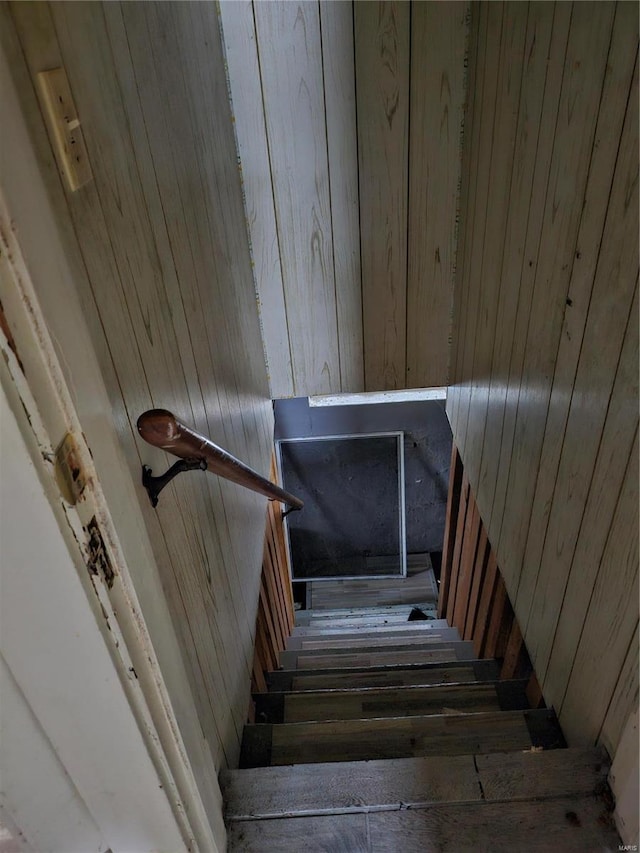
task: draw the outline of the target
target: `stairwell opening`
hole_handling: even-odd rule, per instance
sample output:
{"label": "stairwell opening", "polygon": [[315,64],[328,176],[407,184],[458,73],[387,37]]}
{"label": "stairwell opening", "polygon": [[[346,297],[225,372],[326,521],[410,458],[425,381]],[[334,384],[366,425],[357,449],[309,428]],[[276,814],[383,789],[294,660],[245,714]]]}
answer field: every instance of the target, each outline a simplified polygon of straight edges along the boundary
{"label": "stairwell opening", "polygon": [[231,852],[318,850],[419,853],[424,850],[491,851],[567,849],[578,850],[621,849],[610,815],[611,802],[604,795],[609,760],[602,748],[568,748],[553,709],[546,709],[535,691],[525,648],[459,457],[454,448],[442,568],[442,588],[437,611],[425,608],[426,619],[410,620],[412,605],[346,601],[338,595],[331,603],[297,612],[263,690],[254,691],[252,710],[243,735],[239,769],[223,771],[221,779]]}
{"label": "stairwell opening", "polygon": [[[391,601],[390,592],[395,592],[398,603],[412,597],[412,589],[420,580],[426,593],[421,599],[435,603],[444,531],[451,450],[451,433],[444,407],[443,389],[420,389],[415,392],[386,392],[381,395],[340,395],[328,398],[298,398],[274,401],[276,442],[289,446],[296,441],[324,440],[331,435],[337,439],[356,436],[400,434],[400,446],[404,464],[404,482],[399,490],[392,484],[392,466],[370,464],[367,470],[361,466],[369,491],[382,507],[397,495],[405,504],[405,527],[402,545],[406,548],[406,569],[398,573],[398,559],[393,572],[383,572],[397,576],[383,581],[368,579],[358,583],[352,570],[349,574],[352,580],[337,580],[339,572],[322,580],[297,579],[294,571],[293,587],[297,606],[303,609],[312,606],[314,597],[319,601],[328,600],[332,595],[345,596],[360,587],[368,586],[374,596],[376,587],[384,600]],[[343,504],[340,512],[347,528],[349,509]],[[358,475],[358,460],[354,459],[350,477]],[[320,542],[320,548],[330,552],[333,542]],[[292,524],[301,527],[305,510]],[[364,546],[361,563],[367,562]],[[322,495],[330,505],[333,498]],[[357,514],[358,506],[354,503],[353,514]],[[325,490],[326,480],[320,487]]]}

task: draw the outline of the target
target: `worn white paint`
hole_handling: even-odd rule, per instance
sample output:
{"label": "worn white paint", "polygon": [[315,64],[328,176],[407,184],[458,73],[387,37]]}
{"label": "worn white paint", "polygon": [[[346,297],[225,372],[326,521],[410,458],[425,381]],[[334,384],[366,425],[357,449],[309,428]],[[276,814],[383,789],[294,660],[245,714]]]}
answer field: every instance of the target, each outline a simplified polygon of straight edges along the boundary
{"label": "worn white paint", "polygon": [[354,16],[360,204],[364,361],[366,390],[392,390],[405,387],[406,381],[407,275],[409,168],[410,54],[411,7],[409,3],[390,2],[386,3],[355,3]]}
{"label": "worn white paint", "polygon": [[[70,264],[71,286],[79,297],[107,398],[98,412],[90,386],[78,392],[82,416],[107,421],[123,463],[117,488],[104,494],[126,532],[138,527],[152,550],[150,578],[160,578],[180,653],[166,671],[189,689],[171,691],[172,703],[198,712],[179,728],[189,736],[187,751],[222,846],[225,839],[215,770],[237,760],[248,701],[266,505],[266,499],[210,475],[192,473],[173,482],[154,511],[139,483],[142,462],[162,471],[167,458],[140,440],[134,424],[142,411],[157,406],[167,407],[253,467],[267,475],[272,449],[273,418],[252,275],[236,148],[225,77],[216,4],[15,4],[6,31],[17,42],[11,56],[54,214]],[[63,193],[51,157],[31,83],[44,63],[61,63],[66,68],[82,121],[95,180],[76,194]],[[66,323],[62,299],[49,300],[48,263],[43,255],[36,286],[70,372],[80,370],[73,326]],[[147,564],[128,558],[137,585],[147,586]],[[108,480],[111,452],[104,452],[97,470]],[[35,238],[24,255],[35,265],[41,257]],[[151,634],[163,646],[166,625],[160,618]],[[32,228],[27,216],[18,223],[25,232]],[[88,435],[93,454],[97,440]]]}
{"label": "worn white paint", "polygon": [[237,144],[241,168],[248,229],[251,241],[253,268],[260,310],[262,332],[272,398],[294,396],[294,381],[286,312],[285,300],[266,131],[253,7],[251,0],[232,2],[222,1],[219,5]]}
{"label": "worn white paint", "polygon": [[331,213],[319,12],[317,3],[254,3],[254,12],[276,216],[287,311],[287,319],[296,395],[309,388],[318,393],[327,393],[341,387]]}
{"label": "worn white paint", "polygon": [[[28,825],[33,833],[29,841],[37,850],[76,850],[151,851],[160,849],[187,850],[172,808],[131,709],[125,689],[98,622],[105,620],[97,599],[87,597],[87,584],[81,582],[76,560],[60,527],[66,520],[50,503],[55,487],[24,412],[3,359],[0,405],[0,650],[8,671],[2,674],[15,682],[16,690],[9,691],[6,717],[3,709],[3,801],[25,834]],[[20,741],[19,702],[17,689],[34,715],[47,747],[40,756],[36,739],[30,744],[32,754],[11,752]],[[75,789],[66,812],[59,808],[65,784]],[[41,790],[49,771],[57,784]]]}
{"label": "worn white paint", "polygon": [[365,392],[353,394],[322,395],[309,397],[309,406],[314,407],[354,405],[362,405],[384,403],[415,402],[437,400],[446,400],[447,394],[447,387],[436,387],[432,388],[423,388],[393,391],[375,392]]}
{"label": "worn white paint", "polygon": [[[69,429],[78,437],[84,460],[92,472],[93,497],[98,501],[94,508],[116,560],[124,570],[104,606],[117,609],[122,633],[119,652],[132,656],[139,679],[127,686],[152,750],[180,794],[174,800],[202,849],[215,849],[210,823],[223,847],[225,841],[217,776],[198,719],[183,663],[133,485],[117,440],[117,413],[112,411],[73,283],[76,258],[62,240],[26,126],[23,109],[29,114],[30,104],[20,106],[4,51],[0,51],[1,105],[6,121],[0,153],[0,181],[12,214],[2,207],[3,263],[11,256],[11,269],[3,268],[1,300],[17,342],[29,384],[22,378],[21,395],[31,396],[41,415],[38,431],[56,445]],[[47,322],[46,329],[31,278],[35,277]],[[29,412],[34,427],[38,420],[36,410]],[[111,514],[105,509],[104,496],[109,500]],[[28,270],[20,250],[27,254]],[[22,238],[19,246],[13,230]],[[94,465],[101,471],[99,483]],[[9,37],[9,26],[2,30]]]}
{"label": "worn white paint", "polygon": [[0,764],[2,768],[3,792],[0,798],[0,823],[6,826],[6,839],[0,831],[0,851],[6,853],[5,843],[12,836],[16,850],[63,850],[69,853],[82,853],[104,850],[106,841],[83,799],[56,753],[52,744],[0,653],[0,693],[2,697],[0,720]]}
{"label": "worn white paint", "polygon": [[357,136],[353,17],[352,3],[345,0],[323,0],[319,3],[328,163],[331,203],[332,232],[336,298],[336,313],[340,363],[341,391],[360,391],[364,386],[361,274],[361,250],[360,241]]}

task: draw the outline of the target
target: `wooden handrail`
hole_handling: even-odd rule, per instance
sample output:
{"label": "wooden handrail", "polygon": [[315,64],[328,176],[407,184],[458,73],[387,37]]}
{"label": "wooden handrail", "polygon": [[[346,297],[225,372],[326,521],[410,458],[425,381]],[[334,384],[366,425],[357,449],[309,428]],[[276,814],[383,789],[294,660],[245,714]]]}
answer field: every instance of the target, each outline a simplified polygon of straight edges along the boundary
{"label": "wooden handrail", "polygon": [[264,495],[270,499],[286,503],[291,509],[300,509],[304,506],[302,501],[262,476],[207,438],[197,433],[176,419],[171,412],[161,409],[154,409],[144,412],[138,419],[137,424],[138,432],[146,442],[182,459],[195,462],[190,467],[201,467],[242,486]]}

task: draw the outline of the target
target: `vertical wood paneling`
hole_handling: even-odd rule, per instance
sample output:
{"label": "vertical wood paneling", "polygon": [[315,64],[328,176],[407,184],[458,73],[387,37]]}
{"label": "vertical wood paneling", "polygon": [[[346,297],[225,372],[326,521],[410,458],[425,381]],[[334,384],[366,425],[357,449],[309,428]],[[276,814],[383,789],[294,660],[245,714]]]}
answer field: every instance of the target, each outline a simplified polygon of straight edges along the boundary
{"label": "vertical wood paneling", "polygon": [[352,3],[347,0],[321,0],[320,8],[323,72],[331,204],[331,210],[340,366],[340,384],[342,392],[358,392],[364,388],[361,275],[359,220],[358,165],[356,121],[353,15]]}
{"label": "vertical wood paneling", "polygon": [[444,579],[448,585],[441,601],[446,602],[446,609],[439,606],[439,615],[444,616],[446,612],[446,618],[451,626],[453,623],[456,594],[459,578],[462,548],[467,517],[472,511],[472,499],[470,495],[468,478],[463,473],[459,501],[456,513],[457,519],[455,529],[455,537],[450,570],[446,574]]}
{"label": "vertical wood paneling", "polygon": [[[569,740],[603,738],[608,710],[616,695],[616,719],[606,746],[615,751],[624,713],[630,712],[638,678],[622,696],[621,673],[629,670],[630,647],[637,624],[637,429],[638,425],[637,324],[638,145],[637,86],[638,8],[623,4],[531,4],[527,14],[519,104],[502,85],[515,67],[505,43],[510,15],[523,14],[525,6],[507,8],[501,39],[494,26],[472,28],[471,54],[480,58],[469,84],[474,103],[482,103],[485,126],[495,98],[495,122],[491,134],[475,123],[463,144],[464,180],[453,350],[456,354],[455,387],[447,408],[469,482],[497,558],[547,700],[562,708],[561,720]],[[479,57],[501,56],[497,73]]]}
{"label": "vertical wood paneling", "polygon": [[458,514],[460,506],[460,497],[463,473],[461,460],[456,446],[452,445],[450,468],[450,479],[448,491],[446,511],[440,586],[438,600],[438,615],[441,619],[446,612],[449,587],[449,580],[452,569],[455,546]]}
{"label": "vertical wood paneling", "polygon": [[386,390],[404,387],[406,364],[406,310],[409,80],[410,5],[402,2],[365,2],[355,3],[355,31],[362,266],[365,373],[365,390]]}
{"label": "vertical wood paneling", "polygon": [[504,660],[500,675],[501,679],[508,679],[516,677],[519,667],[524,647],[522,634],[517,620],[514,620],[512,626],[504,656]]}
{"label": "vertical wood paneling", "polygon": [[[614,754],[622,736],[626,725],[633,717],[634,709],[637,716],[638,711],[639,631],[637,625],[630,643],[625,662],[622,668],[602,727],[601,740],[610,753]],[[624,763],[625,759],[624,752],[621,757]],[[633,759],[633,754],[627,757]]]}
{"label": "vertical wood paneling", "polygon": [[464,276],[467,295],[465,310],[466,321],[459,357],[459,368],[462,381],[459,385],[458,397],[457,428],[461,443],[460,450],[464,460],[465,454],[475,339],[475,331],[479,308],[480,290],[477,284],[484,245],[484,224],[487,212],[487,199],[489,188],[494,119],[496,104],[496,91],[503,24],[503,4],[497,2],[480,6],[480,12],[485,20],[481,22],[484,43],[487,47],[478,61],[482,71],[482,78],[478,83],[478,115],[473,127],[473,157],[470,176],[472,187],[469,194],[469,206],[465,212],[473,223],[465,236]]}
{"label": "vertical wood paneling", "polygon": [[[491,514],[488,522],[489,534],[494,542],[500,542],[513,448],[527,333],[547,188],[559,103],[572,9],[569,3],[559,3],[553,12],[553,27],[544,87],[544,99],[537,134],[537,143],[522,154],[525,159],[529,153],[534,159],[531,197],[527,199],[528,185],[523,182],[522,189],[524,197],[514,193],[514,223],[526,223],[522,232],[516,224],[516,237],[521,234],[525,244],[513,241],[506,266],[506,276],[512,271],[514,280],[520,280],[514,316],[505,314],[503,326],[511,329],[512,337],[503,375],[499,375],[492,392],[493,397],[506,384],[504,404],[498,399],[498,417],[502,408],[502,428],[497,441],[487,446],[483,453],[490,470],[496,471]],[[554,8],[549,4],[534,4],[550,14]],[[506,563],[504,569],[508,576],[516,567]],[[535,112],[530,119],[535,129]],[[527,136],[531,131],[525,125]]]}
{"label": "vertical wood paneling", "polygon": [[[638,185],[638,114],[636,100],[632,97],[619,153],[604,231],[600,220],[602,243],[586,321],[583,315],[578,329],[572,328],[570,318],[563,341],[577,334],[583,343],[577,369],[561,387],[566,398],[566,388],[572,383],[573,389],[564,427],[562,449],[548,461],[542,457],[538,483],[553,476],[556,488],[539,496],[534,508],[551,502],[546,532],[542,528],[533,534],[542,538],[543,546],[535,549],[535,558],[523,566],[523,578],[536,578],[535,589],[531,583],[520,584],[517,601],[523,614],[532,598],[529,619],[542,622],[539,642],[531,648],[544,689],[544,676],[549,658],[553,633],[561,604],[587,498],[628,323],[634,324],[638,313],[631,310],[638,269],[637,235]],[[570,316],[574,306],[588,300],[576,286],[566,310]],[[564,349],[561,345],[555,376],[562,375]],[[551,399],[557,408],[565,408],[566,402]],[[583,207],[583,222],[588,221],[588,207]],[[522,600],[521,589],[526,589],[529,594]],[[550,411],[548,420],[553,420],[554,412]]]}
{"label": "vertical wood paneling", "polygon": [[501,641],[503,634],[502,630],[505,619],[509,621],[509,611],[511,610],[505,585],[503,580],[500,574],[498,574],[493,597],[491,603],[488,622],[483,651],[483,656],[491,658],[502,656]]}
{"label": "vertical wood paneling", "polygon": [[[233,250],[223,226],[211,213],[220,204],[241,223],[242,218],[236,173],[222,185],[219,165],[211,151],[216,147],[219,158],[234,151],[232,134],[211,127],[212,116],[198,112],[196,104],[210,98],[229,122],[225,86],[213,79],[204,58],[221,68],[220,46],[207,49],[206,36],[218,27],[214,16],[175,16],[175,9],[121,7],[133,69],[129,122],[145,120],[132,141],[135,149],[125,162],[135,161],[142,179],[141,189],[156,207],[157,244],[172,247],[167,267],[172,272],[163,276],[168,304],[158,309],[158,322],[166,325],[166,340],[152,330],[151,349],[141,354],[147,377],[155,376],[154,400],[166,399],[166,376],[172,373],[158,363],[157,347],[173,368],[172,352],[179,351],[188,373],[176,383],[187,392],[195,425],[246,459],[250,454],[245,436],[256,430],[250,411],[243,412],[242,397],[255,386],[249,361],[238,341],[255,339],[260,330],[242,317],[249,303],[241,298],[242,287],[228,291],[222,281],[238,281],[242,265],[249,285],[247,257],[230,259]],[[203,525],[191,512],[183,512],[183,526],[194,554],[184,576],[187,583],[195,565],[204,564],[204,575],[195,574],[196,583],[204,583],[203,598],[228,687],[233,700],[237,730],[242,722],[238,676],[250,663],[253,622],[244,593],[252,598],[257,592],[257,583],[241,582],[244,567],[237,555],[237,545],[227,526],[229,515],[235,512],[228,486],[206,481],[196,485],[201,493],[194,496],[186,484],[177,483],[176,494],[201,503],[211,522]],[[239,327],[235,336],[225,327],[212,337],[207,328],[208,309],[214,307],[230,318],[237,317]],[[196,129],[203,120],[202,141],[186,162],[179,127]],[[77,11],[70,16],[69,54],[78,53],[74,46],[89,23]],[[157,287],[143,270],[132,292],[155,304]],[[201,75],[196,74],[194,66],[179,59],[183,41],[191,42],[192,62],[203,55]],[[111,18],[112,44],[121,44],[122,67],[128,66],[124,41],[117,42],[118,22]],[[240,623],[245,637],[233,650],[225,648]],[[174,100],[157,99],[158,81],[167,93],[175,93]],[[223,380],[224,365],[237,360],[238,367]],[[97,138],[106,138],[107,128],[101,125]],[[225,608],[219,608],[215,598],[225,600]],[[172,225],[167,235],[164,230],[165,221]],[[142,195],[137,206],[144,211]],[[142,316],[135,325],[145,326]],[[185,77],[176,76],[179,67]],[[113,339],[116,328],[107,333]]]}
{"label": "vertical wood paneling", "polygon": [[[271,453],[272,420],[221,47],[215,8],[206,6],[90,4],[17,5],[12,9],[31,71],[64,64],[82,120],[95,179],[85,190],[56,200],[62,229],[77,239],[87,279],[82,295],[131,475],[138,485],[142,460],[161,470],[166,457],[136,443],[134,424],[139,413],[150,406],[167,406],[265,474]],[[183,476],[165,491],[155,512],[139,485],[139,495],[205,735],[217,766],[235,761],[247,706],[264,521],[264,501],[212,476]]]}
{"label": "vertical wood paneling", "polygon": [[340,388],[340,372],[327,149],[319,11],[316,3],[254,3],[254,9],[265,111],[286,304],[295,394],[328,393]]}
{"label": "vertical wood paneling", "polygon": [[470,494],[466,521],[463,536],[463,545],[461,554],[457,585],[455,592],[455,601],[452,624],[459,627],[460,635],[463,636],[466,620],[472,581],[476,559],[481,522],[476,503]]}
{"label": "vertical wood paneling", "polygon": [[[559,715],[560,722],[567,720],[570,725],[572,742],[590,742],[599,734],[638,623],[638,442],[636,438],[611,528],[582,630],[580,642]],[[637,670],[631,684],[638,685]],[[629,713],[634,709],[629,701]],[[589,702],[584,701],[585,695],[589,695]]]}
{"label": "vertical wood paneling", "polygon": [[477,657],[481,657],[484,649],[489,617],[492,605],[496,595],[496,587],[498,576],[498,569],[495,554],[492,550],[489,557],[485,576],[482,587],[476,616],[473,636],[474,650]]}
{"label": "vertical wood paneling", "polygon": [[470,378],[469,408],[467,430],[467,456],[470,460],[469,477],[471,482],[478,483],[489,390],[486,378],[490,370],[495,336],[505,242],[505,230],[508,218],[511,193],[512,166],[520,98],[528,7],[524,4],[508,4],[504,8],[494,119],[492,131],[491,159],[488,169],[490,179],[487,191],[484,215],[476,224],[480,246],[477,268],[472,268],[471,275],[480,279],[476,285],[480,295],[474,337],[470,342],[473,347],[473,366]]}
{"label": "vertical wood paneling", "polygon": [[[530,205],[534,188],[534,172],[539,157],[544,161],[545,145],[550,151],[552,135],[547,129],[555,120],[558,99],[554,95],[554,80],[561,77],[560,70],[564,57],[571,8],[566,4],[555,12],[551,4],[533,3],[529,9],[524,55],[525,59],[519,105],[518,127],[511,178],[510,203],[505,242],[509,250],[504,253],[489,388],[481,466],[478,487],[479,499],[487,514],[486,521],[496,541],[499,537],[499,526],[493,523],[493,508],[504,428],[506,424],[505,443],[508,439],[513,402],[507,405],[511,363],[517,375],[517,358],[511,359],[523,333],[516,337],[516,318],[526,316],[523,306],[527,303],[528,288],[522,284],[527,268],[524,261]],[[547,105],[543,114],[543,101]]]}
{"label": "vertical wood paneling", "polygon": [[223,2],[219,4],[228,70],[239,158],[241,163],[244,194],[264,343],[272,398],[294,396],[294,383],[281,264],[270,169],[270,161],[260,80],[260,70],[252,1],[240,0],[240,2]]}
{"label": "vertical wood paneling", "polygon": [[[451,530],[455,518],[455,543],[453,547],[455,558],[449,571],[442,574],[439,597],[439,614],[444,613],[446,601],[447,621],[456,628],[463,639],[473,641],[476,656],[503,660],[501,678],[531,675],[531,663],[499,568],[465,472],[452,463],[450,475],[449,494],[447,527]],[[457,478],[462,477],[463,489],[456,489]],[[454,459],[459,458],[454,444]]]}
{"label": "vertical wood paneling", "polygon": [[[129,383],[125,383],[125,397],[115,409],[126,412],[119,426],[132,437],[133,430],[126,413],[128,405],[134,411],[152,404],[147,381],[139,356],[133,324],[129,314],[114,252],[109,242],[104,240],[108,228],[96,190],[96,185],[87,186],[87,191],[76,196],[71,210],[72,220],[82,244],[84,261],[93,292],[100,288],[109,289],[110,298],[104,301],[102,321],[108,329],[118,328],[125,332],[115,352],[114,362],[116,369],[128,370]],[[32,71],[37,71],[42,63],[58,65],[63,62],[47,6],[36,7],[12,7],[23,37],[23,45],[31,64]],[[222,710],[212,715],[205,690],[200,689],[198,681],[203,678],[196,663],[191,675],[200,713],[204,719],[205,733],[211,744],[216,761],[221,759],[224,734],[229,732],[232,722],[230,710]],[[176,629],[188,648],[191,630],[181,623],[178,615]],[[171,612],[174,616],[178,613],[182,597],[176,594]],[[224,684],[217,676],[219,667],[213,675],[215,689],[224,691]],[[162,538],[159,530],[153,531],[155,519],[150,522],[152,538]],[[134,451],[131,465],[138,467],[140,463]],[[97,68],[104,51],[100,51],[95,58]],[[184,549],[188,555],[189,545],[185,543]],[[37,17],[26,14],[37,11]],[[81,102],[76,92],[76,101]],[[120,110],[115,115],[117,120]]]}
{"label": "vertical wood paneling", "polygon": [[274,396],[332,393],[447,383],[450,354],[450,330],[457,233],[456,221],[461,155],[461,123],[465,94],[465,64],[469,12],[466,4],[450,3],[283,2],[223,2],[221,17],[241,165],[271,391]]}
{"label": "vertical wood paneling", "polygon": [[[478,112],[482,90],[481,81],[484,70],[483,47],[487,40],[480,35],[480,27],[486,27],[486,15],[481,14],[484,7],[473,3],[470,8],[470,17],[466,95],[463,128],[463,138],[466,142],[462,149],[456,254],[455,283],[453,297],[452,331],[457,330],[450,349],[449,389],[447,395],[447,415],[458,437],[461,432],[457,427],[461,389],[460,382],[462,375],[462,356],[466,331],[468,290],[468,256],[472,234],[467,218],[472,207],[475,190],[474,163],[479,148],[470,141],[477,134],[479,126]],[[461,213],[465,217],[463,222],[459,221]]]}
{"label": "vertical wood paneling", "polygon": [[[626,110],[626,97],[630,89],[636,51],[633,42],[626,37],[634,15],[632,7],[621,6],[617,12],[593,151],[578,237],[546,423],[540,465],[521,576],[535,577],[536,566],[540,566],[547,541],[546,534],[553,500],[558,504],[567,499],[566,512],[570,514],[568,497],[556,497],[554,492],[562,483],[561,455],[564,443],[570,447],[570,427],[576,425],[575,407],[566,390],[580,381],[577,376],[587,314],[592,297],[607,313],[609,308],[602,304],[603,282],[616,275],[610,261],[633,246],[633,236],[620,229],[615,210],[608,214],[615,160],[629,156],[628,143],[626,153],[618,148]],[[572,527],[563,532],[564,545],[556,547],[556,558],[570,559],[575,541]],[[609,298],[615,311],[629,312],[620,282]],[[617,357],[618,349],[605,332],[596,346],[585,340],[589,351],[613,351]],[[626,281],[626,300],[630,298],[635,278],[635,266],[632,260],[629,271],[621,272]],[[537,674],[543,677],[548,657],[542,650],[536,650]],[[629,115],[625,135],[634,147],[634,160],[638,140],[629,137],[634,116]],[[586,441],[599,437],[590,418]],[[602,235],[606,215],[615,223],[615,234],[610,228]],[[528,605],[515,602],[525,625]],[[619,222],[631,220],[632,229],[634,216],[627,213]],[[590,386],[595,379],[590,366],[587,370]],[[581,457],[585,454],[585,445],[578,439]],[[601,387],[611,387],[612,380],[600,381]],[[586,470],[590,468],[582,457],[579,466]],[[600,257],[600,242],[604,243],[604,256]],[[583,363],[581,383],[585,383],[585,367]],[[632,176],[623,178],[632,186]],[[614,340],[619,321],[614,324]],[[544,566],[537,575],[544,577]],[[577,499],[573,485],[571,497]],[[529,602],[530,590],[524,601]],[[616,168],[628,168],[628,163]],[[559,574],[555,564],[554,575]]]}
{"label": "vertical wood paneling", "polygon": [[473,638],[480,597],[480,593],[484,585],[486,568],[489,557],[491,553],[491,549],[488,542],[486,530],[483,525],[480,525],[480,533],[477,547],[476,560],[473,567],[467,612],[463,633],[461,635],[463,640],[470,640]]}
{"label": "vertical wood paneling", "polygon": [[462,111],[464,104],[464,68],[467,4],[454,2],[425,3],[419,2],[412,5],[411,24],[411,61],[409,167],[407,316],[407,387],[437,386],[447,384],[455,254],[455,229],[460,171]]}
{"label": "vertical wood paneling", "polygon": [[[289,569],[284,542],[284,531],[281,505],[275,501],[268,504],[260,592],[260,600],[256,622],[256,643],[253,662],[252,691],[257,692],[266,692],[267,688],[264,674],[279,668],[278,655],[284,648],[294,626],[294,608]],[[274,456],[271,466],[270,478],[277,483],[277,470]]]}
{"label": "vertical wood paneling", "polygon": [[534,263],[535,281],[529,318],[503,524],[497,550],[501,562],[514,568],[517,574],[523,556],[555,364],[560,338],[582,206],[575,201],[583,198],[591,155],[615,8],[611,5],[585,6],[579,3],[574,6],[553,148],[538,255]]}
{"label": "vertical wood paneling", "polygon": [[637,295],[632,309],[610,402],[589,492],[572,561],[567,587],[560,611],[546,676],[549,685],[566,685],[580,638],[576,628],[584,619],[614,513],[637,429],[638,371],[638,325],[635,319],[638,315]]}

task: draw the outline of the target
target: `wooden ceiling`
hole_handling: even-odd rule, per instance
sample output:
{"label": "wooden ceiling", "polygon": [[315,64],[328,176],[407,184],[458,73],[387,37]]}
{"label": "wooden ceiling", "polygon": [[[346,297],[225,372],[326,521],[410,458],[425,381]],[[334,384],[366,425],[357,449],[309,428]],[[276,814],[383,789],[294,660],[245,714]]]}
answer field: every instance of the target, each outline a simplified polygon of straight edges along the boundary
{"label": "wooden ceiling", "polygon": [[223,2],[221,18],[271,390],[273,397],[442,385],[447,383],[456,235],[456,207],[460,174],[462,121],[465,92],[465,59],[469,12],[465,3]]}

